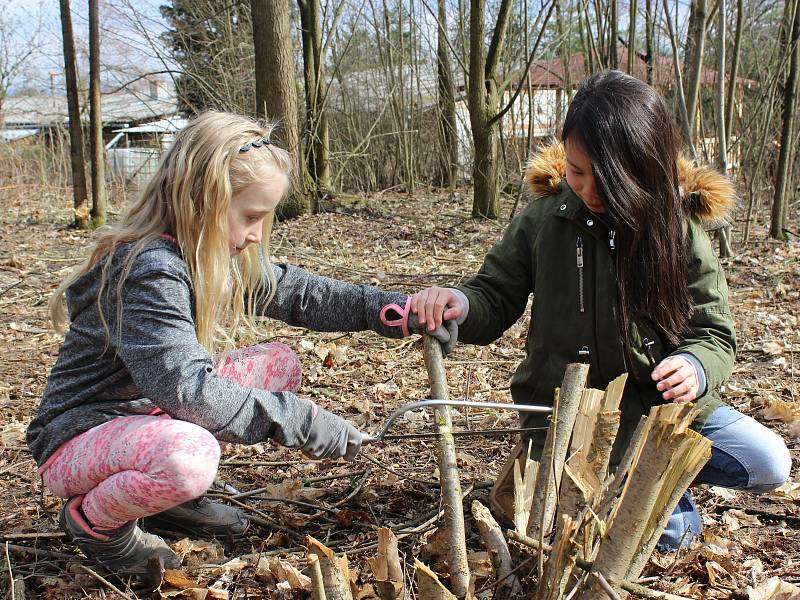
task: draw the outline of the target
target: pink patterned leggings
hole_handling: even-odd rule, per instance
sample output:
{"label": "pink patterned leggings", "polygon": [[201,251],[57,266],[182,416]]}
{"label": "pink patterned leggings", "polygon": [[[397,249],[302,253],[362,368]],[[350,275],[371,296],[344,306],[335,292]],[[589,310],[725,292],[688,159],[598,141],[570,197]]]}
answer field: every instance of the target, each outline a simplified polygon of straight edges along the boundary
{"label": "pink patterned leggings", "polygon": [[[119,417],[89,430],[62,445],[40,470],[44,483],[55,495],[66,498],[83,494],[82,510],[92,525],[99,529],[114,529],[132,520],[157,513],[202,495],[211,485],[216,475],[220,454],[219,442],[205,429],[193,423],[171,419],[167,414],[156,416]],[[268,343],[233,351],[216,368],[217,375],[234,381],[243,386],[274,391],[297,391],[301,381],[301,367],[299,359],[288,346],[280,343]]]}

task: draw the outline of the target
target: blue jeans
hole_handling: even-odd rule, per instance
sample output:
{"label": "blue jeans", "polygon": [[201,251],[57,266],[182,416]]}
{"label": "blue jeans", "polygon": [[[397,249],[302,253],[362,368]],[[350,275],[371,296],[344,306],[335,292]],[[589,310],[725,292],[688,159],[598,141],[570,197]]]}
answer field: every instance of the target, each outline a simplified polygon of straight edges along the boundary
{"label": "blue jeans", "polygon": [[[727,406],[723,406],[712,412],[700,433],[712,441],[712,456],[697,476],[696,482],[759,493],[770,491],[780,486],[789,479],[791,464],[790,454],[782,438],[755,420]],[[688,490],[687,490],[670,518],[656,547],[662,551],[676,549],[680,546],[686,546],[700,533],[702,526],[700,516]]]}

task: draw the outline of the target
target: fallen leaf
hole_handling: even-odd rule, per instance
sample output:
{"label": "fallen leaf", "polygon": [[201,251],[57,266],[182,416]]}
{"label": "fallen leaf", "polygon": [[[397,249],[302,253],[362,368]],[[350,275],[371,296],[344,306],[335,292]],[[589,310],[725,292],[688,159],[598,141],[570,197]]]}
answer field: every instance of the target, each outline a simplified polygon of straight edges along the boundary
{"label": "fallen leaf", "polygon": [[779,487],[769,493],[770,496],[775,496],[796,501],[800,500],[800,482],[791,480]]}
{"label": "fallen leaf", "polygon": [[170,586],[177,588],[191,588],[199,586],[197,582],[188,578],[185,572],[178,570],[166,569],[163,576],[163,581]]}
{"label": "fallen leaf", "polygon": [[784,581],[778,577],[774,576],[755,588],[748,586],[747,588],[748,600],[797,600],[800,596],[800,587],[794,585]]}
{"label": "fallen leaf", "polygon": [[475,576],[478,579],[487,579],[493,575],[493,567],[489,553],[484,551],[476,551],[474,552],[468,552],[467,558],[470,574]]}
{"label": "fallen leaf", "polygon": [[716,486],[712,486],[708,489],[712,494],[721,498],[724,500],[729,502],[733,500],[738,496],[738,492],[734,490],[727,488]]}
{"label": "fallen leaf", "polygon": [[767,400],[766,401],[767,406],[762,411],[763,418],[767,420],[779,420],[788,423],[792,423],[800,421],[800,404],[793,402],[788,402],[776,398]]}
{"label": "fallen leaf", "polygon": [[774,341],[770,341],[765,343],[762,347],[762,351],[767,354],[774,356],[778,356],[784,353],[784,348],[782,344],[778,342]]}
{"label": "fallen leaf", "polygon": [[733,509],[724,513],[722,518],[723,522],[727,524],[730,531],[735,531],[742,527],[758,527],[762,525],[757,516],[749,514],[741,510]]}
{"label": "fallen leaf", "polygon": [[762,561],[758,558],[753,558],[745,561],[742,566],[750,571],[750,577],[754,584],[755,585],[760,577],[763,573],[764,569]]}

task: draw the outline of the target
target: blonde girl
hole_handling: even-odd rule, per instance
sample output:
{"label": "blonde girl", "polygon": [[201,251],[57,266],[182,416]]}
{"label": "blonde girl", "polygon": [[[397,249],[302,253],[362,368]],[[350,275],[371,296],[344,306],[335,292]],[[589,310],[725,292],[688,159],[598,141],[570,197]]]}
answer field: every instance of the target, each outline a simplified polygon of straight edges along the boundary
{"label": "blonde girl", "polygon": [[[300,362],[287,346],[275,342],[233,351],[230,332],[242,325],[255,330],[254,317],[269,316],[294,325],[322,331],[372,330],[396,338],[418,325],[408,321],[409,299],[404,295],[316,276],[288,264],[269,264],[269,237],[275,208],[290,187],[290,155],[270,142],[270,129],[242,116],[208,111],[195,119],[177,135],[141,196],[114,227],[101,236],[91,256],[58,288],[49,307],[56,328],[69,327],[36,416],[28,428],[27,440],[47,488],[67,501],[60,515],[60,525],[88,557],[118,573],[145,575],[154,558],[168,568],[177,568],[181,561],[161,538],[141,531],[136,520],[198,536],[238,536],[247,532],[248,520],[240,510],[200,498],[216,478],[221,441],[249,444],[271,440],[288,447],[299,448],[311,458],[355,458],[363,437],[351,423],[294,394],[300,383]],[[444,327],[437,332],[442,343],[451,338]],[[212,355],[227,350],[226,359],[215,362]],[[400,316],[387,321],[392,310]]]}

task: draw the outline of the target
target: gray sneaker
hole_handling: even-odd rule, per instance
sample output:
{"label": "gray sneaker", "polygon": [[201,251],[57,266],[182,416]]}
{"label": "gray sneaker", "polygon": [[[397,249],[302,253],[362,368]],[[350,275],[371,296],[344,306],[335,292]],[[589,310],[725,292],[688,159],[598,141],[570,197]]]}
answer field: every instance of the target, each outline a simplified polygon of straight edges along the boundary
{"label": "gray sneaker", "polygon": [[181,569],[181,560],[162,538],[142,531],[134,520],[116,529],[105,531],[97,531],[90,526],[80,510],[84,495],[71,497],[61,510],[59,517],[60,526],[84,554],[88,558],[113,573],[120,575],[130,575],[147,583],[158,585],[162,569]]}
{"label": "gray sneaker", "polygon": [[144,518],[144,526],[162,530],[178,532],[186,535],[209,539],[234,539],[242,537],[248,529],[250,523],[246,515],[241,509],[210,500],[205,495],[149,517]]}

